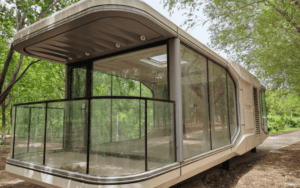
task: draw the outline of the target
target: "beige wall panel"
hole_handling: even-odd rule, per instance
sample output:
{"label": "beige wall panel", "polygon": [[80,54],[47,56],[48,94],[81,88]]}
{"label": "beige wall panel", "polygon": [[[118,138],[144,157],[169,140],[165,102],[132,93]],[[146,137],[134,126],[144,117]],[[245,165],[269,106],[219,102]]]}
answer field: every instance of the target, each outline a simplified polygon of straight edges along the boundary
{"label": "beige wall panel", "polygon": [[257,138],[256,135],[251,135],[247,137],[247,151],[248,151],[254,148],[255,147],[256,147],[255,139]]}
{"label": "beige wall panel", "polygon": [[254,134],[254,128],[250,129],[246,129],[244,134]]}
{"label": "beige wall panel", "polygon": [[[256,135],[255,138],[254,142],[255,142],[255,146],[257,146],[261,144],[261,135],[264,134],[261,132],[261,134],[260,135]],[[261,130],[262,131],[262,130]]]}
{"label": "beige wall panel", "polygon": [[241,155],[247,152],[247,136],[244,135],[237,143],[232,149],[232,153],[234,156],[237,155]]}
{"label": "beige wall panel", "polygon": [[240,88],[239,93],[240,97],[239,95],[240,108],[240,112],[241,124],[244,125],[245,124],[244,113],[243,97],[243,90],[241,89]]}
{"label": "beige wall panel", "polygon": [[41,173],[31,170],[20,168],[6,164],[6,170],[10,173],[18,176],[18,178],[35,183],[39,182],[40,185],[47,187],[53,187],[58,188],[56,187],[69,188],[108,188],[106,187],[115,188],[141,188],[148,187],[146,188],[156,187],[169,181],[176,180],[180,175],[180,169],[177,169],[152,179],[142,182],[130,184],[112,185],[106,186],[108,185],[93,185],[70,180],[42,173]]}
{"label": "beige wall panel", "polygon": [[264,133],[263,131],[261,135],[260,133],[260,140],[261,138],[260,142],[263,143],[265,139],[269,137],[269,135]]}
{"label": "beige wall panel", "polygon": [[249,83],[245,83],[244,81],[243,86],[243,104],[246,105],[253,106],[253,96],[252,87]]}
{"label": "beige wall panel", "polygon": [[253,129],[254,127],[254,118],[253,111],[251,110],[246,110],[244,111],[245,121],[245,127],[246,131],[248,129]]}

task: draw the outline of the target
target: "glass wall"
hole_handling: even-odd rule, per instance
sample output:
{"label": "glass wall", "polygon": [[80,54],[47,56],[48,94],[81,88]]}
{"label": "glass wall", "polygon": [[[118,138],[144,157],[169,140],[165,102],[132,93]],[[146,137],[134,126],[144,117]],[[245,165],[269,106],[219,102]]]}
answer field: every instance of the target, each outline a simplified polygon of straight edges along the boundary
{"label": "glass wall", "polygon": [[39,164],[43,164],[44,139],[45,115],[45,104],[34,104],[32,105],[27,105],[16,107],[16,125],[15,134],[15,146],[14,157],[15,159],[24,160],[32,163]]}
{"label": "glass wall", "polygon": [[[140,116],[140,111],[141,109],[142,118],[145,119],[145,101],[137,99],[104,99],[102,100],[96,99],[91,101],[91,137],[90,160],[90,174],[100,176],[113,176],[137,174],[145,171],[145,137],[141,137],[141,126],[145,131],[145,121],[141,122]],[[111,112],[113,116],[109,116]],[[112,108],[110,107],[112,102]],[[142,107],[140,110],[140,104]]]}
{"label": "glass wall", "polygon": [[[87,174],[88,162],[87,154],[89,146],[89,174],[99,176],[120,176],[136,174],[164,166],[175,162],[175,144],[174,103],[166,101],[157,101],[152,99],[120,98],[103,98],[99,99],[87,99],[68,101],[46,102],[38,104],[16,106],[16,122],[14,152],[13,158],[18,160],[65,170]],[[44,144],[46,145],[44,156]],[[90,124],[90,134],[88,134],[89,128]],[[90,139],[90,145],[87,144]],[[44,133],[46,129],[46,136]]]}
{"label": "glass wall", "polygon": [[229,145],[234,138],[238,129],[236,90],[235,84],[232,78],[226,70],[226,69],[211,61],[205,57],[183,45],[181,45],[181,71],[182,95],[183,117],[183,153],[184,159],[190,158],[214,149]]}
{"label": "glass wall", "polygon": [[[175,139],[174,134],[175,136],[174,123],[174,104],[170,103],[163,102],[157,101],[147,101],[147,123],[148,133],[147,144],[148,150],[147,154],[148,160],[148,170],[150,170],[167,165],[172,163],[176,160],[175,157]],[[155,116],[152,115],[155,110]]]}
{"label": "glass wall", "polygon": [[210,132],[209,125],[208,102],[207,79],[207,59],[190,49],[184,46],[181,46],[181,68],[182,72],[181,76],[182,90],[182,97],[183,105],[182,103],[183,113],[183,155],[185,159],[201,154],[210,150]]}
{"label": "glass wall", "polygon": [[216,149],[220,147],[225,146],[230,144],[229,130],[228,123],[228,112],[226,78],[226,70],[220,66],[210,61],[209,62],[209,77],[210,109],[211,128],[212,144],[212,149]]}
{"label": "glass wall", "polygon": [[260,94],[260,98],[261,114],[261,122],[262,128],[265,133],[268,133],[267,118],[266,102],[265,97],[265,91],[261,90]]}
{"label": "glass wall", "polygon": [[87,147],[87,122],[88,115],[87,117],[88,101],[86,100],[77,100],[79,101],[55,102],[48,103],[47,114],[47,131],[46,148],[45,165],[66,170],[79,172],[82,173],[86,173]]}
{"label": "glass wall", "polygon": [[165,45],[155,47],[137,51],[109,58],[98,60],[93,63],[93,71],[92,92],[93,96],[120,96],[151,97],[151,98],[168,100],[168,89],[167,58],[167,46]]}
{"label": "glass wall", "polygon": [[237,108],[236,91],[235,84],[233,80],[229,74],[227,72],[227,76],[228,100],[229,118],[230,130],[231,136],[231,140],[232,142],[234,138],[237,131],[238,126],[237,117]]}

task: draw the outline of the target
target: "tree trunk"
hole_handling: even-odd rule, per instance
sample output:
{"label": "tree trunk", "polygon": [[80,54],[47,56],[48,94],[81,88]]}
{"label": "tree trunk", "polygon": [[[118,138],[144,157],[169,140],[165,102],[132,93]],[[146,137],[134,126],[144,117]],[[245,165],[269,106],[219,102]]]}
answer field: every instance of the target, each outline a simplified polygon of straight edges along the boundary
{"label": "tree trunk", "polygon": [[6,108],[5,103],[4,101],[1,105],[2,109],[2,135],[1,133],[2,141],[6,140],[5,139],[5,131],[6,127],[5,122],[5,106]]}
{"label": "tree trunk", "polygon": [[12,59],[12,57],[14,53],[13,44],[11,44],[9,52],[7,57],[3,68],[0,76],[0,93],[2,93],[3,86],[5,81],[6,76],[10,63]]}

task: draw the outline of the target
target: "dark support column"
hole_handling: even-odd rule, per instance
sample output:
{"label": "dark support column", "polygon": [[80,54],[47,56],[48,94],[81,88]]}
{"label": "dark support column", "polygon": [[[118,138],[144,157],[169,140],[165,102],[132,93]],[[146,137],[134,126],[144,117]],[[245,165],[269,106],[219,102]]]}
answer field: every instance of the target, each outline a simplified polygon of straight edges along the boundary
{"label": "dark support column", "polygon": [[[90,112],[90,105],[91,101],[89,100],[87,101],[86,101],[85,105],[87,109],[88,110],[84,109],[84,129],[85,130],[84,139],[87,153],[88,151],[89,153],[89,144],[90,140],[89,136],[90,132]],[[86,67],[86,92],[85,97],[90,98],[92,95],[92,68],[93,63],[91,62],[89,62]]]}
{"label": "dark support column", "polygon": [[252,153],[256,153],[256,147],[251,150]]}
{"label": "dark support column", "polygon": [[[89,174],[89,166],[90,154],[91,136],[91,99],[88,99],[87,104],[87,118],[85,122],[86,122],[86,126],[85,130],[86,132],[85,137],[86,144],[87,150],[86,148],[87,154],[87,162],[86,173]],[[93,63],[91,62],[87,65],[86,74],[86,97],[88,98],[92,96],[92,69]]]}
{"label": "dark support column", "polygon": [[89,168],[90,154],[91,138],[90,139],[91,135],[91,99],[88,99],[88,119],[87,117],[88,121],[88,130],[87,134],[88,132],[87,139],[88,137],[87,142],[87,166],[86,173],[89,174]]}
{"label": "dark support column", "polygon": [[[111,106],[110,113],[111,111],[110,116],[111,121],[110,134],[110,142],[112,142],[112,121],[113,113],[112,115],[113,111],[113,99],[111,98]],[[113,78],[111,74],[111,97],[113,96]]]}
{"label": "dark support column", "polygon": [[[68,151],[71,147],[71,142],[70,144],[71,136],[71,130],[72,128],[70,120],[71,112],[72,108],[70,102],[65,102],[65,109],[64,113],[65,113],[64,117],[63,134],[63,147],[64,151]],[[73,70],[71,66],[70,65],[66,65],[66,83],[65,94],[65,98],[70,100],[72,97],[72,90],[73,74]]]}
{"label": "dark support column", "polygon": [[72,73],[73,71],[71,67],[72,66],[66,65],[66,76],[65,91],[65,98],[67,99],[71,99],[72,89],[72,76],[73,78]]}
{"label": "dark support column", "polygon": [[31,108],[29,108],[29,117],[28,130],[28,134],[27,149],[27,153],[29,153],[30,138],[30,134],[31,122]]}
{"label": "dark support column", "polygon": [[14,159],[15,145],[15,139],[16,125],[16,121],[17,111],[17,107],[15,107],[15,111],[14,114],[15,112],[14,121],[14,126],[13,124],[14,128],[13,135],[14,133],[13,137],[13,141],[12,156],[13,160]]}
{"label": "dark support column", "polygon": [[86,68],[86,97],[91,97],[92,95],[92,70],[93,66],[92,68],[93,63],[92,62],[88,63],[88,64]]}
{"label": "dark support column", "polygon": [[46,107],[45,112],[45,121],[44,136],[44,144],[43,159],[43,165],[45,165],[46,158],[45,154],[46,156],[46,145],[47,131],[47,117],[48,103],[46,103],[46,105],[45,109]]}
{"label": "dark support column", "polygon": [[147,129],[148,131],[147,126],[148,128],[147,119],[147,100],[145,100],[145,171],[148,171],[148,153],[147,140],[148,138]]}
{"label": "dark support column", "polygon": [[225,170],[229,170],[230,168],[230,164],[229,160],[226,161],[222,163],[222,168]]}

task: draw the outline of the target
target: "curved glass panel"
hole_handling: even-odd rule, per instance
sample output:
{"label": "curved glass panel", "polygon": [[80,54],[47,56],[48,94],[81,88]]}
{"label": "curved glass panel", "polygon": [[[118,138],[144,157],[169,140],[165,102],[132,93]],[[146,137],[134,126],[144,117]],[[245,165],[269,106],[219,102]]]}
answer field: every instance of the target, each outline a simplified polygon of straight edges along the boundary
{"label": "curved glass panel", "polygon": [[234,82],[229,74],[227,72],[227,76],[228,92],[228,101],[229,113],[229,117],[231,141],[232,141],[236,134],[237,130],[237,125],[238,127],[237,120],[237,115],[236,90]]}
{"label": "curved glass panel", "polygon": [[265,91],[261,90],[260,94],[260,98],[261,114],[261,122],[262,128],[265,133],[268,133],[267,118],[266,102],[265,97]]}
{"label": "curved glass panel", "polygon": [[209,115],[208,104],[207,77],[207,59],[197,53],[182,45],[181,46],[181,66],[182,74],[181,79],[182,87],[182,91],[183,125],[183,154],[185,159],[192,157],[211,150],[210,141]]}
{"label": "curved glass panel", "polygon": [[230,144],[228,121],[227,89],[226,85],[226,70],[220,66],[210,61],[209,62],[209,83],[210,115],[211,125],[212,145],[212,149],[216,149]]}
{"label": "curved glass panel", "polygon": [[[26,105],[27,104],[16,106],[16,119],[15,146],[14,159],[65,170],[77,172],[85,174],[88,171],[90,175],[103,176],[120,176],[137,174],[173,163],[175,160],[174,103],[167,101],[159,101],[148,99],[140,99],[124,97],[112,98],[85,99],[75,100],[62,100]],[[45,155],[44,154],[44,145],[46,144]],[[43,133],[46,129],[46,135]]]}

